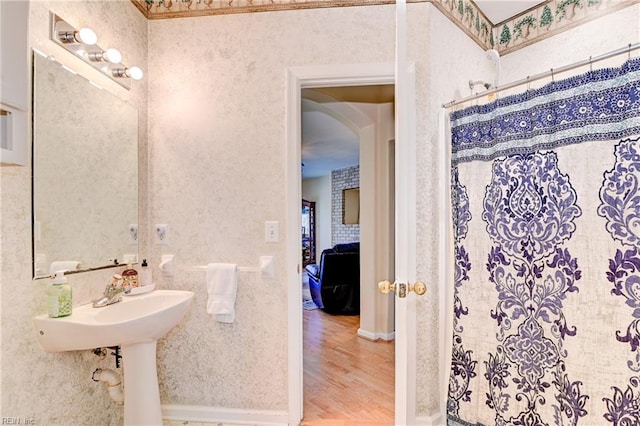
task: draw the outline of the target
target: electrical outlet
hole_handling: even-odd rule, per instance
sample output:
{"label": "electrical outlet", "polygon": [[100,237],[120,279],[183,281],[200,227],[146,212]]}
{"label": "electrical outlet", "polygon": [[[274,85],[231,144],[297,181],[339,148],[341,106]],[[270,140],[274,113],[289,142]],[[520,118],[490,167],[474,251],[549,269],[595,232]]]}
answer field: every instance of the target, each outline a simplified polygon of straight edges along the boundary
{"label": "electrical outlet", "polygon": [[128,230],[128,238],[129,244],[137,244],[138,242],[138,225],[136,224],[130,224]]}
{"label": "electrical outlet", "polygon": [[168,225],[164,224],[156,224],[155,227],[155,240],[156,244],[161,245],[168,245]]}

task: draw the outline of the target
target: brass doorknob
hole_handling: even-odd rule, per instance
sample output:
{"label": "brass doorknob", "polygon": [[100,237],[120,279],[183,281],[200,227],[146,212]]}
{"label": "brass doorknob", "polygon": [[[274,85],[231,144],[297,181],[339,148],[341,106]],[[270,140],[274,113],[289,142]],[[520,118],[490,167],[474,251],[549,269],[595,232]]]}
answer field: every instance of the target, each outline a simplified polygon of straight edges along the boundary
{"label": "brass doorknob", "polygon": [[409,285],[409,291],[413,291],[418,295],[420,296],[425,294],[427,289],[425,284],[422,282],[418,281],[412,285]]}
{"label": "brass doorknob", "polygon": [[386,294],[390,292],[390,291],[394,291],[394,293],[396,289],[396,285],[395,283],[391,284],[388,280],[385,280],[378,283],[378,287],[379,291],[383,294]]}
{"label": "brass doorknob", "polygon": [[387,280],[378,282],[378,289],[382,294],[386,294],[392,291],[397,293],[398,297],[402,298],[406,297],[407,292],[414,292],[420,296],[426,294],[426,285],[422,282],[417,282],[413,284],[408,284],[393,282],[395,283],[391,283]]}

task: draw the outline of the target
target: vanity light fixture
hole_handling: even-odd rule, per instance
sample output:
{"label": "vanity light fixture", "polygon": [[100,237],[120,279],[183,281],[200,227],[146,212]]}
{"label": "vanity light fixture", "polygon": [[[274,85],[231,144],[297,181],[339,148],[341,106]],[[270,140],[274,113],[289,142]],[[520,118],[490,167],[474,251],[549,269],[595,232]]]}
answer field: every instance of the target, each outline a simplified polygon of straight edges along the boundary
{"label": "vanity light fixture", "polygon": [[142,79],[143,75],[143,71],[138,67],[134,66],[129,68],[116,68],[112,69],[112,76],[119,78],[130,78],[134,80],[138,80]]}
{"label": "vanity light fixture", "polygon": [[117,49],[111,48],[105,51],[89,52],[88,55],[89,60],[96,62],[109,62],[115,64],[119,64],[122,60],[122,55]]}
{"label": "vanity light fixture", "polygon": [[88,28],[82,28],[78,30],[63,19],[55,14],[51,12],[51,25],[50,38],[59,45],[69,52],[80,58],[85,62],[91,65],[92,67],[127,89],[131,88],[131,80],[140,80],[143,76],[142,70],[138,67],[129,67],[122,63],[122,55],[116,48],[110,48],[105,50],[96,44],[97,40],[97,36],[95,32]]}

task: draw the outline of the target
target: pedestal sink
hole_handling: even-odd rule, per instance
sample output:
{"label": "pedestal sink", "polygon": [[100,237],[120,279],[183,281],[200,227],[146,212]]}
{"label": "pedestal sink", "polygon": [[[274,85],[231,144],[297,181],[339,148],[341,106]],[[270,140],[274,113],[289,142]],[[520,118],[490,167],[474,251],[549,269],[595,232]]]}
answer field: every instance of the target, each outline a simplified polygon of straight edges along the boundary
{"label": "pedestal sink", "polygon": [[156,341],[182,320],[191,304],[194,293],[189,291],[167,290],[157,290],[148,293],[124,297],[122,301],[102,308],[93,308],[91,303],[75,307],[71,316],[60,318],[50,318],[46,315],[41,315],[34,318],[34,323],[39,343],[46,352],[55,352],[92,349],[100,347],[121,346],[125,372],[124,377],[124,425],[162,425],[162,419],[156,365]]}

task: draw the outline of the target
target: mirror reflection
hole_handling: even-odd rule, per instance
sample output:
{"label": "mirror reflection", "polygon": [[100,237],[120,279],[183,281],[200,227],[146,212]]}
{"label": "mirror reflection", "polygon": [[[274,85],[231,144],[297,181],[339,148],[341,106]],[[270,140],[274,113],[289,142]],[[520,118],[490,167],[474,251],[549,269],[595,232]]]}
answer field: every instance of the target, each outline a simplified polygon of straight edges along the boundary
{"label": "mirror reflection", "polygon": [[48,276],[56,269],[87,270],[125,262],[132,256],[137,260],[138,176],[138,123],[137,110],[116,96],[92,84],[87,80],[69,71],[53,60],[34,53],[33,94],[33,200],[34,278]]}

